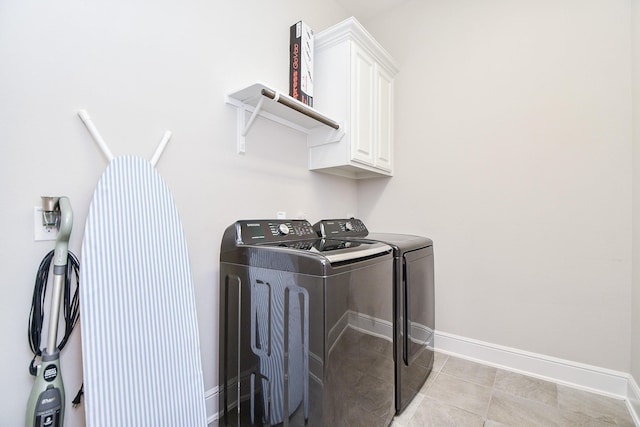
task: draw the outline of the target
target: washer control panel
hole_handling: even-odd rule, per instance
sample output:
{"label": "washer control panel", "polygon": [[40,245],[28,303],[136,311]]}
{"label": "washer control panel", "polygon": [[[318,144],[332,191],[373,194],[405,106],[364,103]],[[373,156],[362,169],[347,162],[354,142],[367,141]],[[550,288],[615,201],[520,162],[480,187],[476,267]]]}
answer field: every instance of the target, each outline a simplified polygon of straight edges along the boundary
{"label": "washer control panel", "polygon": [[355,218],[350,218],[348,219],[342,219],[322,220],[314,224],[313,228],[319,236],[324,238],[341,237],[365,237],[368,235],[368,231],[362,220]]}
{"label": "washer control panel", "polygon": [[318,237],[316,232],[311,224],[306,220],[242,220],[236,222],[236,241],[239,243],[251,244],[260,243],[284,242],[289,241],[307,239],[314,239]]}

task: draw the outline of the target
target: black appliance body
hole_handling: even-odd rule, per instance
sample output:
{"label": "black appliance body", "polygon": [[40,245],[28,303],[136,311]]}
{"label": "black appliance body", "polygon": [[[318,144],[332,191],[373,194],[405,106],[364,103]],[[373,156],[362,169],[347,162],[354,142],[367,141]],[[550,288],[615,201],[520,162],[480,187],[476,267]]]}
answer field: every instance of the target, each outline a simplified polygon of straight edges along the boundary
{"label": "black appliance body", "polygon": [[393,277],[393,255],[391,246],[378,242],[359,242],[337,239],[319,239],[311,224],[304,220],[241,220],[228,227],[223,236],[220,258],[219,377],[219,426],[329,426],[354,425],[387,427],[395,414],[392,289],[388,286]]}
{"label": "black appliance body", "polygon": [[434,302],[434,272],[433,243],[431,239],[424,237],[404,234],[370,233],[362,221],[354,218],[346,219],[322,220],[315,224],[314,228],[319,235],[326,238],[345,239],[355,241],[374,241],[386,243],[393,248],[394,340],[395,372],[395,407],[397,413],[401,413],[408,405],[419,391],[431,372],[433,366],[434,350],[435,309]]}

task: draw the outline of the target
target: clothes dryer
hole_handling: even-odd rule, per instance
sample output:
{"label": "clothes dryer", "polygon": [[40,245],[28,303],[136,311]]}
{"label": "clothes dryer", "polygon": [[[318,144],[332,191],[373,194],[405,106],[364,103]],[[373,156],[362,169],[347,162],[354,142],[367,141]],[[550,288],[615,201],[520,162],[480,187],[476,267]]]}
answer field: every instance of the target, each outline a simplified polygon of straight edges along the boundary
{"label": "clothes dryer", "polygon": [[370,233],[364,223],[360,219],[350,218],[319,221],[313,226],[319,236],[326,238],[344,239],[358,242],[373,241],[386,243],[393,248],[393,281],[390,285],[393,289],[394,318],[395,392],[395,408],[397,413],[402,412],[417,394],[432,370],[434,354],[433,347],[435,320],[433,241],[428,238],[414,235],[383,233]]}

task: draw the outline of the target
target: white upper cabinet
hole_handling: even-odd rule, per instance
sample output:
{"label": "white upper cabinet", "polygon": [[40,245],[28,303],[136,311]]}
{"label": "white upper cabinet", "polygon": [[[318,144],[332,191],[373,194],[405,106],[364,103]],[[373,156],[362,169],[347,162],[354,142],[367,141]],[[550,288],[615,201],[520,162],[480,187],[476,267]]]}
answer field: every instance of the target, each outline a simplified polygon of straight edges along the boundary
{"label": "white upper cabinet", "polygon": [[309,164],[311,169],[352,178],[367,178],[393,175],[393,79],[398,70],[396,63],[355,18],[350,18],[315,35],[314,107],[328,114],[338,121],[345,134],[339,142],[327,142],[326,138],[309,136]]}

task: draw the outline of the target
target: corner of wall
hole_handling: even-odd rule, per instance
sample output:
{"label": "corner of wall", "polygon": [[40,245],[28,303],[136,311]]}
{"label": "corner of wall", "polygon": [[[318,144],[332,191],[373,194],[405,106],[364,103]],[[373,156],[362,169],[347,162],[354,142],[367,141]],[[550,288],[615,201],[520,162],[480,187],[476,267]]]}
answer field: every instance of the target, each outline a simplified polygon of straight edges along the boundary
{"label": "corner of wall", "polygon": [[[637,74],[640,69],[640,0],[633,0],[631,4],[631,18],[632,94],[632,168],[633,172],[632,179],[632,216],[634,220],[632,226],[632,286],[630,339],[631,343],[631,355],[630,378],[640,379],[640,222],[637,218],[640,211],[640,79]],[[631,381],[635,386],[635,393],[636,403],[634,407],[636,415],[640,414],[639,404],[640,394],[636,381]],[[640,424],[637,417],[635,423]]]}
{"label": "corner of wall", "polygon": [[630,375],[628,380],[627,403],[628,408],[635,424],[635,425],[640,426],[640,388],[632,375]]}

